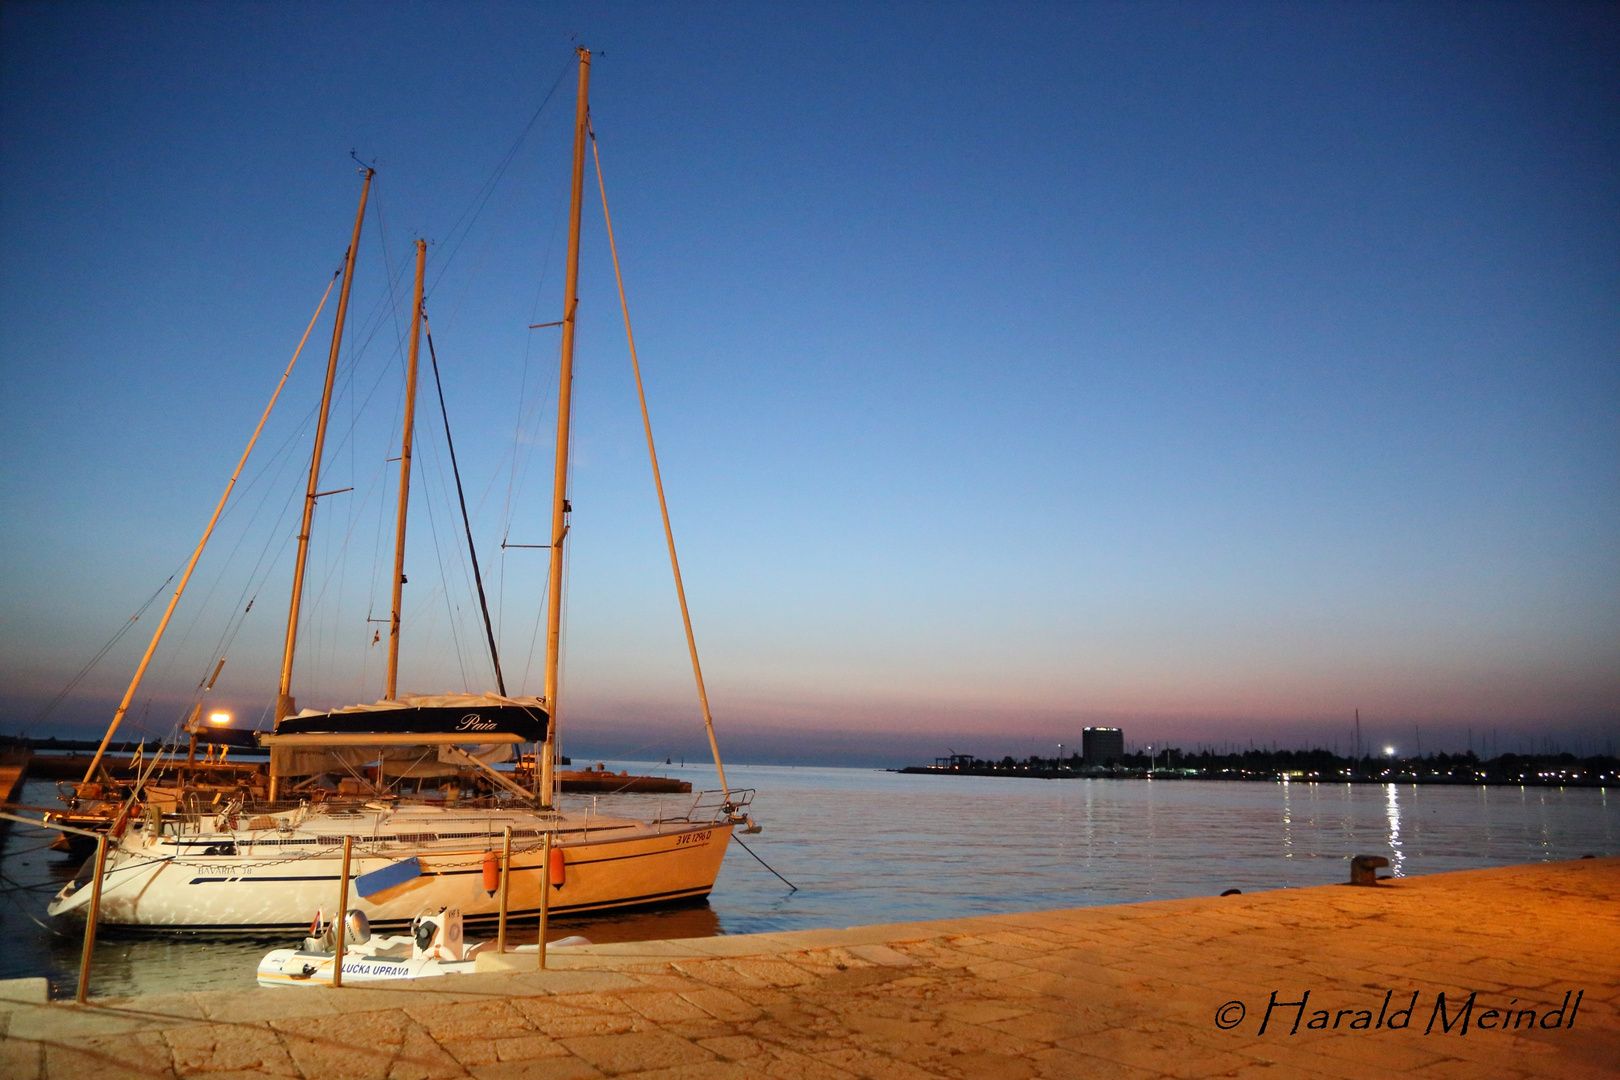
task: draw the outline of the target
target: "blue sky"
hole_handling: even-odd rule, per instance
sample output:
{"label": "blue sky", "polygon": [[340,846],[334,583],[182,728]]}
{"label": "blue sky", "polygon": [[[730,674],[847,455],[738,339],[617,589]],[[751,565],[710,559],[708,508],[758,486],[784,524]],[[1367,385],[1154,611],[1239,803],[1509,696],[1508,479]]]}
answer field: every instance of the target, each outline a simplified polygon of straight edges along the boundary
{"label": "blue sky", "polygon": [[[429,308],[485,570],[495,580],[506,668],[535,693],[540,664],[527,658],[544,576],[538,556],[497,546],[544,539],[556,333],[526,329],[559,316],[574,38],[598,51],[591,97],[696,627],[722,727],[757,758],[827,755],[1025,752],[1096,722],[1123,723],[1133,741],[1330,740],[1358,707],[1370,731],[1601,736],[1620,720],[1620,176],[1620,15],[1601,5],[7,5],[0,16],[0,265],[1,701],[9,730],[22,729],[186,556],[346,243],[359,185],[350,150],[377,167],[324,486],[357,489],[324,502],[315,529],[316,590],[296,676],[301,704],[342,704],[382,692],[368,616],[383,615],[411,240],[430,239]],[[700,741],[595,195],[586,202],[565,709],[617,751],[663,752]],[[144,690],[142,724],[166,731],[250,595],[216,698],[253,720],[272,696],[300,478],[329,330],[329,308],[247,475],[260,478],[221,527]],[[402,686],[412,690],[487,688],[429,383],[420,401]],[[93,729],[131,672],[147,631],[134,628],[44,725]],[[492,189],[484,187],[552,87],[557,89]]]}

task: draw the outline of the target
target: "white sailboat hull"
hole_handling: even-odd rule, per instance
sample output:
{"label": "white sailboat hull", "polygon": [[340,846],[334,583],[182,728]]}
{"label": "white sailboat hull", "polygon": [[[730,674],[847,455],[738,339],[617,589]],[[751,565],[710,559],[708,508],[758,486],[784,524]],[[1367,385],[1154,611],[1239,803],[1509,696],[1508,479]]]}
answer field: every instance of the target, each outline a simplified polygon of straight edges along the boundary
{"label": "white sailboat hull", "polygon": [[[339,908],[342,844],[292,856],[237,834],[148,838],[138,830],[124,837],[109,855],[98,916],[101,924],[196,931],[252,931],[306,928],[319,912],[330,918]],[[557,832],[564,879],[551,887],[550,912],[559,915],[700,900],[711,892],[733,827],[730,823],[658,824],[598,821],[587,830],[563,824]],[[475,841],[413,847],[356,836],[347,906],[361,910],[376,926],[405,925],[424,911],[458,907],[471,922],[498,918],[501,894],[485,890],[484,851],[500,852],[502,836],[494,832],[485,846]],[[538,915],[543,867],[538,844],[530,842],[513,848],[508,917]],[[413,857],[419,861],[420,875],[368,896],[359,895],[355,879]],[[85,910],[93,891],[87,883],[66,885],[48,908],[53,916]],[[210,848],[232,854],[205,854]]]}

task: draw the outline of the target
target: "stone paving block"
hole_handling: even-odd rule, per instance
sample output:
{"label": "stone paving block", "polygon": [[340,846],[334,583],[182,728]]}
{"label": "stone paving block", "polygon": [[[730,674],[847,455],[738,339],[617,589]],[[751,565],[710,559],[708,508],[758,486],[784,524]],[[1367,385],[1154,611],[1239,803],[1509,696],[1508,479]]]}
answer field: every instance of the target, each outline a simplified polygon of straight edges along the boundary
{"label": "stone paving block", "polygon": [[724,1036],[712,1037],[696,1040],[699,1045],[710,1051],[722,1059],[738,1061],[765,1056],[767,1052],[766,1045],[757,1039],[744,1035],[733,1034]]}
{"label": "stone paving block", "polygon": [[[778,1048],[773,1055],[763,1060],[754,1059],[747,1063],[762,1075],[778,1080],[850,1080],[854,1076],[851,1072],[810,1055]],[[840,1051],[852,1048],[839,1047]]]}
{"label": "stone paving block", "polygon": [[741,973],[724,960],[711,959],[696,961],[683,961],[672,964],[673,969],[708,985],[732,989],[754,988],[764,988],[770,985],[760,979]]}
{"label": "stone paving block", "polygon": [[337,1014],[342,1003],[332,995],[317,989],[274,989],[262,988],[254,991],[231,994],[198,995],[205,1019],[217,1023],[260,1022],[297,1017]]}
{"label": "stone paving block", "polygon": [[[1032,1053],[1029,1058],[1036,1070],[1035,1075],[1043,1080],[1159,1080],[1161,1073],[1060,1048],[1055,1048]],[[1273,1074],[1272,1080],[1281,1080]]]}
{"label": "stone paving block", "polygon": [[740,958],[727,962],[727,966],[746,979],[752,980],[758,985],[773,987],[799,986],[811,981],[813,976],[799,967],[784,960],[752,958]]}
{"label": "stone paving block", "polygon": [[314,1017],[300,1017],[271,1021],[270,1026],[282,1034],[282,1041],[294,1063],[305,1076],[336,1080],[388,1080],[391,1063],[404,1044],[407,1028],[414,1026],[403,1010],[382,1011]]}
{"label": "stone paving block", "polygon": [[559,1043],[544,1034],[443,1041],[439,1044],[466,1068],[500,1061],[521,1061],[534,1059],[570,1056],[568,1051]]}
{"label": "stone paving block", "polygon": [[939,1066],[967,1080],[1027,1080],[1037,1075],[1037,1066],[1033,1061],[1021,1056],[1010,1056],[987,1052],[972,1052],[954,1055],[940,1062]]}
{"label": "stone paving block", "polygon": [[239,1024],[210,1024],[170,1029],[163,1034],[172,1056],[174,1072],[182,1077],[205,1073],[211,1076],[227,1072],[251,1073],[265,1076],[297,1077],[299,1073],[277,1035],[266,1026]]}
{"label": "stone paving block", "polygon": [[544,1058],[569,1056],[567,1049],[551,1037],[540,1034],[534,1034],[497,1039],[494,1043],[497,1059],[503,1061],[517,1061]]}
{"label": "stone paving block", "polygon": [[440,1042],[482,1039],[489,1040],[534,1032],[535,1028],[526,1016],[508,1000],[479,1000],[452,1003],[416,1005],[407,1003],[405,1010],[410,1017],[425,1028],[435,1040]]}
{"label": "stone paving block", "polygon": [[814,1056],[821,1062],[841,1069],[850,1074],[870,1080],[930,1080],[946,1074],[928,1070],[913,1064],[888,1058],[858,1048],[825,1052]]}
{"label": "stone paving block", "polygon": [[[1369,1073],[1369,1061],[1356,1061],[1314,1054],[1305,1044],[1277,1043],[1247,1047],[1235,1052],[1242,1058],[1264,1065],[1299,1071],[1300,1075],[1320,1077],[1324,1080],[1365,1080]],[[1372,1070],[1379,1074],[1386,1074],[1391,1071],[1379,1066]]]}
{"label": "stone paving block", "polygon": [[714,1017],[674,992],[665,990],[625,994],[623,1000],[640,1015],[657,1023],[697,1020],[711,1021]]}
{"label": "stone paving block", "polygon": [[1457,1058],[1446,1058],[1429,1065],[1409,1070],[1405,1075],[1432,1080],[1527,1080],[1532,1074],[1527,1071],[1510,1065],[1499,1060],[1492,1062],[1465,1061]]}
{"label": "stone paving block", "polygon": [[905,953],[884,944],[851,945],[847,951],[856,959],[887,967],[912,967],[918,962]]}
{"label": "stone paving block", "polygon": [[1147,1031],[1138,1026],[1132,1029],[1111,1028],[1075,1039],[1066,1039],[1057,1044],[1061,1048],[1157,1072],[1166,1077],[1195,1079],[1214,1076],[1247,1063],[1250,1059],[1244,1055],[1221,1049],[1210,1040],[1200,1039],[1186,1031]]}
{"label": "stone paving block", "polygon": [[611,1013],[599,1013],[535,1021],[539,1030],[551,1038],[561,1040],[582,1037],[596,1037],[626,1034],[640,1030],[646,1030],[652,1026],[643,1018]]}
{"label": "stone paving block", "polygon": [[574,1054],[600,1070],[612,1074],[661,1069],[715,1060],[711,1052],[691,1042],[660,1032],[639,1032],[615,1036],[587,1036],[563,1039],[563,1044]]}
{"label": "stone paving block", "polygon": [[991,1053],[1008,1057],[1024,1055],[1049,1046],[1049,1041],[1026,1038],[992,1027],[964,1024],[955,1024],[947,1021],[939,1024],[940,1034],[931,1045],[955,1055],[979,1053]]}
{"label": "stone paving block", "polygon": [[941,1035],[940,1027],[933,1020],[924,1018],[916,1019],[899,1016],[874,1015],[861,1011],[853,1011],[844,1018],[850,1029],[863,1035],[876,1036],[886,1042],[928,1044],[935,1042]]}
{"label": "stone paving block", "polygon": [[148,1080],[155,1076],[173,1076],[172,1055],[160,1032],[146,1031],[116,1036],[96,1036],[75,1039],[65,1043],[48,1043],[44,1046],[46,1076],[76,1080]]}
{"label": "stone paving block", "polygon": [[600,1015],[603,1011],[583,1004],[569,1004],[570,998],[553,996],[537,997],[526,997],[514,996],[511,1000],[512,1006],[534,1025],[539,1028],[544,1021],[572,1017],[591,1015]]}
{"label": "stone paving block", "polygon": [[207,1018],[200,995],[182,992],[145,995],[135,998],[91,998],[91,1007],[110,1014],[115,1013],[134,1017],[157,1016],[168,1022],[182,1018],[202,1020]]}
{"label": "stone paving block", "polygon": [[[858,956],[852,949],[838,947],[808,950],[786,955],[783,958],[818,974],[824,973],[829,969],[844,970],[850,968],[865,968],[875,966],[874,962]],[[886,946],[856,946],[859,948],[888,950],[898,956],[902,955]]]}
{"label": "stone paving block", "polygon": [[690,986],[690,978],[667,965],[661,965],[657,970],[634,973],[635,988],[630,988],[625,992],[633,992],[637,990],[664,990],[679,992]]}
{"label": "stone paving block", "polygon": [[449,1080],[467,1075],[465,1069],[446,1051],[433,1040],[423,1028],[413,1023],[406,1026],[403,1040],[388,1071],[389,1080]]}
{"label": "stone paving block", "polygon": [[1422,1037],[1408,1028],[1397,1032],[1383,1031],[1380,1038],[1370,1034],[1340,1034],[1330,1033],[1299,1038],[1299,1045],[1307,1049],[1320,1063],[1332,1058],[1367,1064],[1376,1063],[1384,1071],[1403,1071],[1434,1064],[1447,1056],[1443,1044],[1430,1041],[1422,1041]]}
{"label": "stone paving block", "polygon": [[560,995],[566,995],[589,992],[600,993],[615,991],[636,985],[634,976],[614,971],[547,971],[529,973],[526,981],[539,986],[545,992]]}
{"label": "stone paving block", "polygon": [[701,1063],[633,1073],[634,1080],[752,1080],[760,1074],[736,1062],[709,1061]]}
{"label": "stone paving block", "polygon": [[682,998],[716,1019],[734,1023],[750,1021],[764,1015],[761,1009],[737,995],[718,988],[694,987],[689,987],[681,991]]}
{"label": "stone paving block", "polygon": [[1032,974],[1035,970],[1017,963],[999,959],[976,961],[967,965],[968,970],[977,978],[994,981],[1015,978]]}
{"label": "stone paving block", "polygon": [[44,1004],[50,1002],[50,987],[48,979],[40,977],[20,978],[0,979],[0,1001],[18,1001],[36,1004]]}
{"label": "stone paving block", "polygon": [[[999,1032],[1031,1042],[1054,1043],[1068,1039],[1080,1039],[1118,1023],[1118,1013],[1081,1008],[1071,1008],[1060,1011],[1050,1010],[1024,1011],[1011,1016],[981,1022]],[[1009,1013],[1015,1010],[991,1006],[1000,1012]]]}
{"label": "stone paving block", "polygon": [[40,1080],[44,1067],[44,1044],[33,1040],[15,1039],[0,1036],[0,1075],[11,1080]]}
{"label": "stone paving block", "polygon": [[555,1000],[558,1004],[575,1009],[606,1013],[631,1014],[632,1010],[621,994],[598,992],[593,991],[558,995]]}
{"label": "stone paving block", "polygon": [[1011,1007],[997,1003],[977,1001],[969,1001],[948,1004],[942,1007],[941,1013],[952,1020],[962,1023],[977,1024],[987,1024],[1030,1015],[1030,1009]]}
{"label": "stone paving block", "polygon": [[188,1023],[190,1018],[179,1018],[178,1022],[165,1020],[160,1014],[119,1010],[105,1010],[93,1005],[86,1007],[64,1003],[41,1006],[20,1006],[12,1010],[6,1038],[49,1040],[68,1031],[74,1037],[133,1035],[142,1032],[156,1032],[166,1026]]}
{"label": "stone paving block", "polygon": [[596,1080],[605,1075],[580,1059],[571,1055],[566,1057],[504,1062],[475,1066],[469,1070],[469,1075],[480,1080]]}
{"label": "stone paving block", "polygon": [[1613,1080],[1615,1071],[1611,1061],[1599,1064],[1583,1061],[1562,1060],[1555,1064],[1549,1063],[1544,1067],[1539,1066],[1528,1074],[1540,1080],[1544,1078],[1551,1080]]}
{"label": "stone paving block", "polygon": [[700,1020],[692,1020],[665,1022],[656,1025],[656,1029],[693,1042],[725,1034],[735,1029],[733,1025],[707,1017]]}

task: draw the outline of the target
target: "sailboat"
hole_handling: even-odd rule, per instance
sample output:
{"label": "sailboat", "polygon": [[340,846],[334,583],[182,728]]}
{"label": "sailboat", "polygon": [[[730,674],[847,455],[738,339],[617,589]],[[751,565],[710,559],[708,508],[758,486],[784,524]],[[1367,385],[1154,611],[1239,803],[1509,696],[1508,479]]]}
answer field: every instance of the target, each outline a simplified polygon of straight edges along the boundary
{"label": "sailboat", "polygon": [[[114,925],[196,931],[262,931],[300,928],[333,911],[346,874],[352,905],[377,927],[405,926],[423,912],[457,908],[469,922],[524,914],[538,912],[549,880],[551,913],[566,914],[701,900],[712,890],[734,827],[755,827],[747,814],[754,792],[726,786],[648,424],[649,448],[704,721],[719,778],[720,790],[699,792],[683,813],[642,820],[563,811],[559,806],[557,716],[564,544],[569,531],[568,466],[572,373],[591,54],[581,48],[579,65],[552,510],[544,692],[538,697],[507,696],[496,659],[497,693],[400,696],[397,689],[403,563],[417,362],[422,326],[425,241],[418,241],[414,309],[408,362],[386,693],[379,702],[326,710],[298,710],[291,692],[304,575],[338,355],[371,172],[368,168],[346,263],[305,496],[273,731],[258,736],[270,755],[267,798],[249,789],[211,806],[149,801],[123,818],[102,870],[92,860],[48,905],[53,917],[82,910],[94,891],[87,885],[100,873],[100,921]],[[528,774],[496,768],[531,744],[537,766]],[[103,742],[104,751],[135,692],[133,683]],[[496,900],[497,849],[507,878]],[[640,374],[626,312],[632,362]],[[415,793],[401,791],[414,778]]]}

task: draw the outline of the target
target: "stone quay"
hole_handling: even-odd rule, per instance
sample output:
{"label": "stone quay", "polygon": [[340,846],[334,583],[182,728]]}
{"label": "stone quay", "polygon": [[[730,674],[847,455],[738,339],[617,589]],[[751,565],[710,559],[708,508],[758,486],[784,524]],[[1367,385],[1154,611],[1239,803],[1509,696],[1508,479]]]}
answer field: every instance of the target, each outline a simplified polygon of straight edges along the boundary
{"label": "stone quay", "polygon": [[478,974],[361,987],[251,990],[92,1000],[89,1006],[45,1002],[43,979],[0,983],[0,1074],[9,1080],[185,1077],[580,1080],[613,1076],[652,1080],[995,1078],[1316,1077],[1606,1078],[1620,1075],[1620,858],[1591,858],[1346,885],[880,926],[585,946],[554,950],[543,973],[534,953],[484,957]]}

